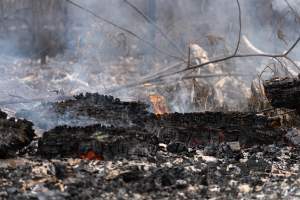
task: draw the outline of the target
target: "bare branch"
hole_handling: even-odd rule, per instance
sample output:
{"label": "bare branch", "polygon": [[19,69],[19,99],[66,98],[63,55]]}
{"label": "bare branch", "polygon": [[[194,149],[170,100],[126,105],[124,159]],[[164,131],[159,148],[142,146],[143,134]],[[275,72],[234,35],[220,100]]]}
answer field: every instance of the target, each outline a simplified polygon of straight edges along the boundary
{"label": "bare branch", "polygon": [[252,74],[238,73],[227,73],[223,74],[209,74],[197,75],[185,76],[182,78],[180,79],[184,80],[198,78],[207,78],[224,77],[252,77],[256,76]]}
{"label": "bare branch", "polygon": [[145,14],[132,3],[127,0],[124,0],[124,2],[137,12],[139,14],[150,24],[155,28],[156,28],[159,33],[176,49],[181,55],[181,56],[185,57],[185,56],[181,49],[174,43],[172,39],[170,39],[168,35],[157,25],[154,21]]}
{"label": "bare branch", "polygon": [[300,15],[298,13],[291,5],[288,1],[289,0],[284,0],[290,9],[294,14],[299,21],[300,19]]}
{"label": "bare branch", "polygon": [[[236,0],[237,2],[238,7],[239,11],[239,28],[240,26],[237,45],[233,54],[226,57],[216,59],[203,63],[180,70],[166,74],[161,74],[151,79],[147,79],[143,81],[141,81],[142,83],[153,82],[160,80],[164,78],[172,76],[188,71],[194,70],[200,68],[202,68],[210,64],[213,64],[222,62],[236,58],[257,57],[265,57],[272,58],[278,61],[280,60],[277,58],[284,58],[290,61],[292,61],[288,56],[294,49],[298,44],[300,40],[300,35],[298,38],[291,46],[288,50],[281,54],[268,54],[264,53],[260,54],[237,54],[240,45],[242,30],[242,22],[241,17],[242,19],[242,13],[239,0]],[[130,87],[134,87],[140,85],[137,83],[134,83],[130,84]],[[294,65],[298,67],[296,63],[294,61]],[[123,89],[121,86],[119,89]],[[115,91],[119,90],[117,89],[118,90],[113,90]]]}
{"label": "bare branch", "polygon": [[291,49],[287,49],[289,50],[280,57],[283,57],[288,56],[289,53],[292,52],[292,51],[298,44],[300,40],[300,36],[299,36],[295,43],[289,48]]}
{"label": "bare branch", "polygon": [[136,38],[146,44],[152,48],[165,55],[169,57],[176,58],[174,59],[180,60],[185,62],[185,60],[184,59],[177,56],[171,55],[163,50],[160,49],[153,45],[153,43],[146,40],[140,36],[136,34],[130,30],[119,25],[113,22],[98,15],[91,10],[80,5],[80,4],[73,2],[75,1],[69,0],[67,0],[65,1],[72,5],[88,13],[98,19],[106,23],[111,25],[116,28],[121,30],[130,35]]}
{"label": "bare branch", "polygon": [[300,68],[297,63],[290,58],[291,57],[285,56],[286,59],[290,62],[300,71]]}
{"label": "bare branch", "polygon": [[237,2],[239,14],[238,13],[239,17],[239,32],[237,45],[233,55],[236,55],[238,52],[240,44],[242,33],[242,15],[241,8],[239,0],[236,0]]}

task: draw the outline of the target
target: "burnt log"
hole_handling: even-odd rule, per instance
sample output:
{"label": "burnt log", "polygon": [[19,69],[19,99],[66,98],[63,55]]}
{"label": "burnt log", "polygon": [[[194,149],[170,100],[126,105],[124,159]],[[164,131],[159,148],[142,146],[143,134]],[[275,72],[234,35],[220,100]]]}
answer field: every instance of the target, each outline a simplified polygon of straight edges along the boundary
{"label": "burnt log", "polygon": [[148,114],[147,110],[148,106],[141,102],[124,102],[117,98],[111,97],[113,96],[100,95],[96,93],[86,93],[85,95],[81,94],[73,97],[75,98],[57,103],[54,107],[56,112],[61,114],[70,113],[72,117],[82,116],[87,117],[91,117],[95,119],[99,122],[116,126],[125,126],[132,123],[132,121],[140,117]]}
{"label": "burnt log", "polygon": [[45,103],[31,110],[23,110],[15,114],[19,117],[25,118],[35,122],[36,126],[42,129],[48,130],[57,126],[63,125],[76,126],[85,126],[93,124],[104,124],[108,126],[127,127],[132,126],[133,122],[139,118],[143,118],[149,114],[147,110],[148,106],[141,102],[124,102],[117,98],[111,97],[113,96],[100,95],[96,93],[87,93],[84,95],[82,94],[75,96],[71,99],[54,103]]}
{"label": "burnt log", "polygon": [[[40,153],[44,156],[54,157],[58,155],[75,157],[85,152],[80,152],[80,145],[91,146],[89,151],[106,158],[110,158],[124,153],[117,152],[120,149],[125,149],[135,148],[139,144],[146,145],[152,142],[151,138],[156,137],[160,143],[169,144],[173,143],[177,146],[195,147],[215,143],[239,141],[241,145],[264,144],[271,144],[282,140],[284,132],[279,127],[281,126],[279,118],[272,118],[254,113],[230,112],[225,113],[221,112],[187,113],[186,114],[174,113],[160,115],[156,115],[147,111],[147,105],[139,102],[123,102],[110,96],[88,93],[85,95],[80,95],[76,96],[72,99],[56,103],[46,104],[51,105],[51,109],[45,109],[47,112],[36,112],[33,116],[37,115],[39,119],[44,119],[47,124],[53,120],[57,120],[54,124],[60,122],[64,122],[68,125],[73,126],[70,121],[78,122],[87,120],[88,121],[94,120],[94,124],[105,124],[105,126],[112,125],[117,128],[94,125],[91,126],[75,124],[75,127],[59,126],[45,133],[40,143]],[[104,133],[105,137],[110,139],[98,141],[93,135],[99,132]],[[116,149],[110,156],[107,149]],[[136,138],[141,136],[145,139],[140,140]],[[103,149],[107,144],[109,147]],[[38,115],[44,113],[42,117]]]}
{"label": "burnt log", "polygon": [[215,143],[238,141],[244,146],[262,144],[272,144],[283,140],[283,131],[275,127],[280,125],[278,119],[274,119],[256,115],[251,113],[216,113],[209,112],[205,113],[200,113],[178,114],[179,113],[160,115],[151,115],[136,123],[141,127],[129,127],[117,128],[98,125],[83,127],[73,127],[63,126],[57,127],[45,133],[39,142],[39,153],[44,157],[50,158],[57,157],[81,157],[92,153],[93,157],[99,159],[111,159],[121,156],[142,155],[146,156],[156,152],[159,143],[172,144],[176,146],[182,146],[184,150],[188,147],[193,148],[210,144]]}
{"label": "burnt log", "polygon": [[276,78],[264,82],[264,86],[266,95],[268,99],[273,107],[278,108],[296,109],[299,114],[300,112],[300,79],[298,78]]}
{"label": "burnt log", "polygon": [[38,151],[41,156],[49,158],[58,157],[85,157],[89,158],[88,154],[92,153],[94,158],[108,160],[120,156],[124,157],[133,156],[148,156],[155,153],[158,147],[158,141],[156,137],[145,130],[138,128],[121,128],[107,127],[100,125],[91,125],[93,126],[81,127],[77,127],[59,126],[45,133],[39,141],[39,147]]}
{"label": "burnt log", "polygon": [[199,145],[206,145],[212,143],[216,143],[238,141],[243,145],[260,144],[271,144],[282,140],[284,131],[280,129],[280,118],[272,118],[265,116],[252,113],[230,112],[226,113],[220,112],[205,112],[203,113],[188,113],[184,114],[176,113],[160,115],[153,115],[150,117],[145,118],[143,122],[140,121],[136,123],[139,124],[157,136],[160,142],[167,144],[173,142],[180,142],[184,143],[190,147],[193,147]]}
{"label": "burnt log", "polygon": [[35,136],[32,123],[26,120],[22,120],[13,118],[7,118],[7,114],[1,111],[0,112],[0,159],[2,159],[10,157],[15,156],[17,152],[24,148],[26,146],[30,144],[34,137]]}

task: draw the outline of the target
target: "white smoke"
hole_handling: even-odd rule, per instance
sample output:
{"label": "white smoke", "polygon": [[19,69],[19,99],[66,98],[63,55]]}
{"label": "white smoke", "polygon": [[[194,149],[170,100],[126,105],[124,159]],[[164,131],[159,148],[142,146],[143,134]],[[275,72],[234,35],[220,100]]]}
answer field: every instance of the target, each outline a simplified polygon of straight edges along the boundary
{"label": "white smoke", "polygon": [[[68,5],[67,28],[67,48],[64,53],[48,60],[48,65],[41,67],[36,61],[25,58],[18,58],[19,54],[17,46],[12,44],[24,43],[24,38],[30,38],[30,32],[26,31],[29,25],[19,25],[24,28],[21,37],[6,38],[1,32],[4,26],[12,30],[18,27],[15,22],[7,23],[0,20],[0,42],[1,46],[0,55],[10,51],[10,57],[3,55],[0,59],[0,70],[4,71],[1,77],[0,82],[10,84],[9,80],[14,81],[14,85],[7,86],[2,84],[1,98],[10,100],[10,93],[29,99],[38,95],[47,98],[54,95],[51,91],[63,90],[66,95],[71,95],[81,92],[97,92],[102,93],[112,88],[134,82],[149,74],[154,74],[167,68],[179,61],[158,51],[150,51],[151,47],[138,39],[96,18],[90,14],[72,5]],[[209,60],[231,54],[235,48],[239,32],[237,4],[235,0],[156,0],[157,6],[156,16],[157,24],[185,54],[187,58],[189,44],[195,43],[205,50]],[[254,49],[270,53],[281,53],[291,45],[297,36],[300,24],[295,20],[295,15],[283,0],[240,0],[242,8],[242,24],[243,34]],[[148,41],[163,51],[173,55],[180,56],[179,52],[157,30],[155,39],[151,38],[151,25],[122,0],[87,0],[83,1],[73,0],[77,3],[99,15],[135,33],[142,38]],[[170,79],[169,85],[150,89],[140,86],[120,91],[113,94],[124,99],[147,100],[147,93],[157,93],[170,95],[169,90],[175,86],[174,91],[168,101],[172,111],[179,111],[186,112],[199,110],[190,107],[186,102],[191,91],[187,88],[179,90],[177,86],[179,79]],[[217,65],[218,69],[228,72],[242,72],[254,75],[270,60],[263,58],[252,58],[250,59],[233,59]],[[148,0],[129,0],[144,13],[148,15]],[[291,6],[299,13],[300,9],[299,0],[288,0]],[[253,77],[236,79],[249,87]],[[240,53],[246,53],[251,52],[247,44],[241,44]],[[298,47],[290,56],[295,60],[300,60]],[[0,18],[13,15],[13,12],[7,11],[3,17],[0,13]],[[279,29],[284,35],[284,41],[278,38]],[[185,75],[180,74],[177,78]]]}

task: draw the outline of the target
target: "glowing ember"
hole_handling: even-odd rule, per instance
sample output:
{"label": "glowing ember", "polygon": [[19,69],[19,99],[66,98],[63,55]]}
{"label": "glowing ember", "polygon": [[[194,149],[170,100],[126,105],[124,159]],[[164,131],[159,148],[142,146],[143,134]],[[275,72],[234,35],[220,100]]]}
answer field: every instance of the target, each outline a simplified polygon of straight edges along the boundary
{"label": "glowing ember", "polygon": [[99,155],[95,154],[97,153],[95,152],[91,150],[86,153],[80,155],[81,160],[82,159],[89,160],[103,160],[103,157]]}
{"label": "glowing ember", "polygon": [[161,114],[168,113],[169,111],[167,106],[166,101],[164,97],[159,95],[150,95],[149,97],[151,102],[153,106],[154,113],[157,114]]}

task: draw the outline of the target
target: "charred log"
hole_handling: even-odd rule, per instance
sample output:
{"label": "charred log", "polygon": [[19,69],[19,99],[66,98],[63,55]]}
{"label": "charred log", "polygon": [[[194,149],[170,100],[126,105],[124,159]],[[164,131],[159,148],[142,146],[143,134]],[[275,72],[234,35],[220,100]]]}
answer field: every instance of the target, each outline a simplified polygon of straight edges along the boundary
{"label": "charred log", "polygon": [[175,113],[158,116],[154,115],[144,120],[143,128],[137,128],[129,127],[121,128],[105,127],[100,125],[96,125],[84,127],[74,127],[60,126],[45,133],[39,144],[39,152],[44,157],[55,157],[59,156],[66,157],[79,157],[81,156],[89,158],[89,155],[97,159],[111,159],[119,156],[142,155],[148,155],[156,152],[159,143],[169,144],[169,147],[176,147],[173,152],[178,151],[178,148],[187,150],[187,147],[192,147],[205,146],[213,143],[218,144],[222,142],[228,142],[239,141],[242,145],[263,144],[271,144],[282,140],[283,136],[283,132],[279,129],[275,129],[275,125],[279,125],[277,119],[270,119],[266,117],[253,114],[233,113],[223,114],[225,113],[201,113],[179,114]]}
{"label": "charred log", "polygon": [[237,141],[244,145],[259,144],[270,144],[282,140],[283,132],[280,128],[280,118],[271,118],[264,116],[257,115],[254,113],[249,113],[231,112],[227,113],[217,112],[206,112],[204,113],[192,113],[182,114],[178,113],[159,115],[154,115],[145,119],[143,123],[146,129],[152,132],[159,137],[160,142],[167,144],[171,142],[182,142],[191,147],[198,145],[206,145],[210,143],[215,143]]}
{"label": "charred log", "polygon": [[64,157],[81,157],[89,159],[91,155],[94,159],[111,159],[120,156],[125,157],[134,155],[147,156],[156,152],[158,146],[158,142],[156,137],[144,130],[137,128],[120,128],[106,127],[99,125],[92,125],[94,126],[80,127],[73,127],[63,126],[57,127],[45,133],[39,142],[39,153],[44,157],[50,158],[59,156]]}
{"label": "charred log", "polygon": [[85,95],[81,94],[74,97],[75,99],[65,101],[55,104],[55,111],[62,114],[68,113],[72,113],[73,117],[80,116],[92,117],[100,121],[105,121],[110,124],[117,125],[123,124],[125,123],[130,125],[131,121],[137,118],[148,114],[147,109],[148,106],[146,104],[139,102],[124,102],[117,98],[111,97],[113,96],[100,95],[96,93],[92,94],[93,93],[86,93]]}
{"label": "charred log", "polygon": [[7,119],[7,114],[1,111],[0,112],[0,159],[1,159],[13,156],[20,150],[29,144],[33,139],[35,135],[34,132],[32,123],[26,120],[21,120],[13,118],[11,118]]}
{"label": "charred log", "polygon": [[191,113],[183,114],[176,113],[160,115],[156,115],[147,111],[147,105],[139,102],[123,102],[110,96],[106,96],[88,93],[85,95],[80,95],[76,96],[72,99],[57,103],[51,104],[52,112],[45,113],[57,120],[62,119],[67,116],[68,120],[75,119],[79,120],[84,118],[89,119],[95,119],[94,124],[105,124],[113,125],[119,128],[111,128],[97,125],[78,127],[82,125],[76,125],[76,127],[59,126],[45,133],[40,142],[39,152],[44,156],[54,157],[60,155],[64,157],[69,156],[74,157],[91,152],[96,155],[100,155],[106,159],[125,154],[136,149],[147,149],[152,142],[153,137],[157,138],[158,142],[166,144],[176,148],[185,149],[189,147],[205,146],[212,143],[218,144],[224,142],[234,142],[238,141],[241,145],[264,144],[271,144],[282,140],[284,132],[279,127],[281,126],[279,118],[272,118],[252,113],[230,112],[226,113],[220,112]]}
{"label": "charred log", "polygon": [[[49,129],[61,125],[80,126],[84,126],[92,124],[99,124],[99,123],[107,125],[126,127],[131,126],[133,122],[140,118],[145,118],[145,116],[149,114],[147,111],[148,106],[146,104],[139,102],[124,102],[117,98],[110,96],[88,93],[84,95],[82,94],[76,96],[72,99],[67,100],[55,103],[50,103],[44,104],[32,110],[24,110],[16,114],[19,117],[29,119],[35,122],[38,127],[42,129]],[[65,122],[64,125],[60,123]]]}
{"label": "charred log", "polygon": [[276,108],[280,108],[295,109],[300,113],[300,79],[298,78],[285,78],[281,79],[277,78],[265,82],[264,85],[266,95],[272,106]]}

